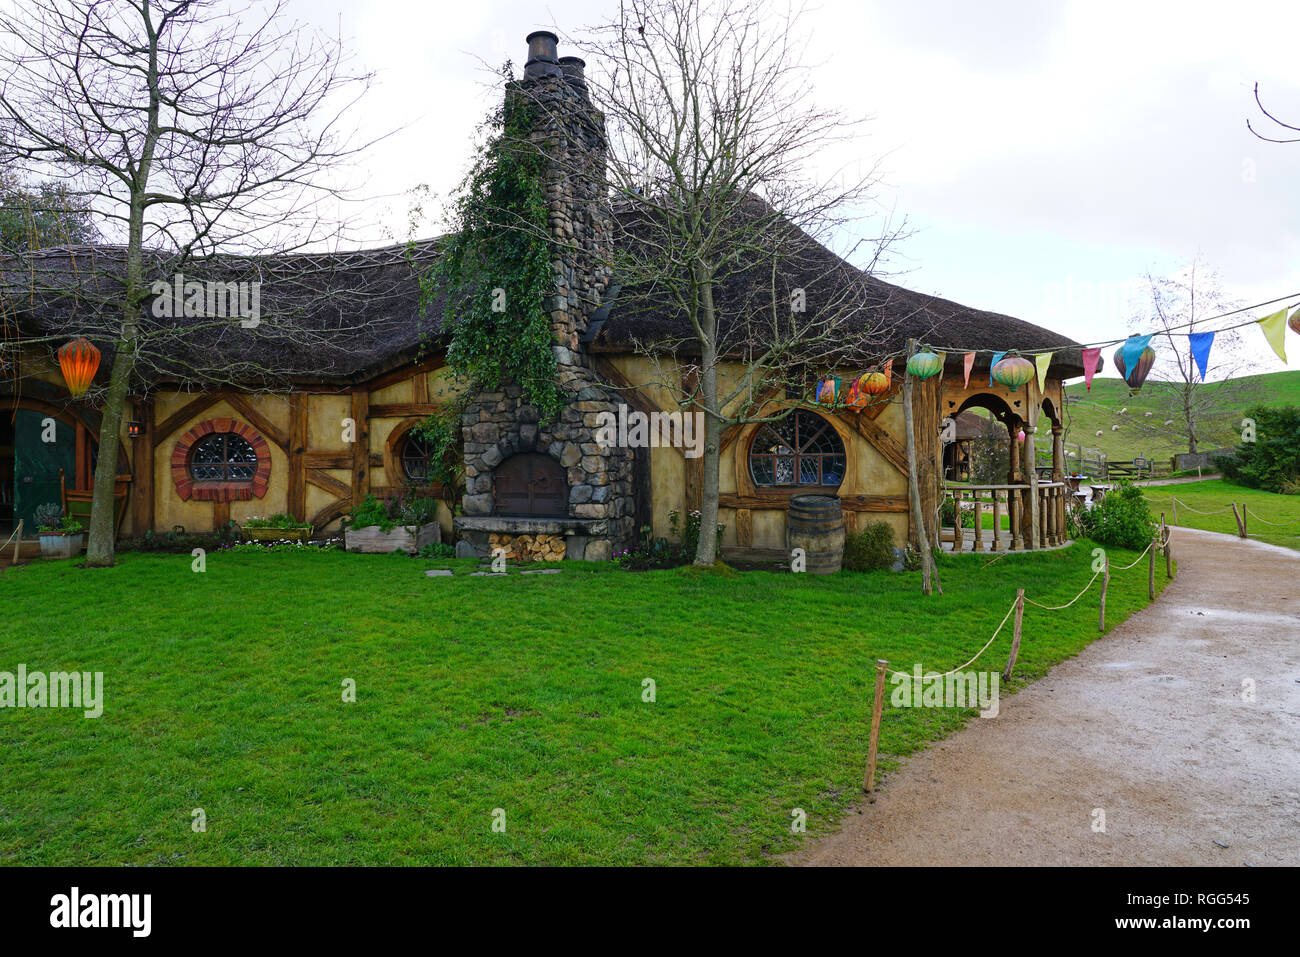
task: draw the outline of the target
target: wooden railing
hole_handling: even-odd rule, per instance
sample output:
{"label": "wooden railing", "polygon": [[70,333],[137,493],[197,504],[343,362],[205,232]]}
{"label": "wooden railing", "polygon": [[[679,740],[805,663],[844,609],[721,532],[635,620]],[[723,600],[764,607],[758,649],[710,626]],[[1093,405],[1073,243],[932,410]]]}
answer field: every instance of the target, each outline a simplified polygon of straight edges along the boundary
{"label": "wooden railing", "polygon": [[[954,501],[954,521],[950,539],[953,553],[964,550],[963,521],[963,502],[970,504],[974,522],[973,552],[1003,550],[1003,539],[1007,541],[1006,550],[1028,550],[1064,544],[1068,538],[1065,518],[1067,497],[1070,493],[1068,483],[1046,481],[1037,483],[1039,527],[1037,536],[1029,526],[1026,513],[1031,511],[1029,500],[1034,488],[1027,484],[1014,484],[951,486],[945,492]],[[991,509],[993,522],[991,547],[986,550],[982,526],[984,509]],[[1009,530],[1002,530],[1002,517],[1005,513],[1009,519]]]}

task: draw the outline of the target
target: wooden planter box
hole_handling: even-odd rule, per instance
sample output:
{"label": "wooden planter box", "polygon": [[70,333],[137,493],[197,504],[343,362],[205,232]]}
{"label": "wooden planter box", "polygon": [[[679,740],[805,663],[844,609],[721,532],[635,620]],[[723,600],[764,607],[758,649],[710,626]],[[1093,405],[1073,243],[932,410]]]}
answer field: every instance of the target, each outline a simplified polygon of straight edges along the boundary
{"label": "wooden planter box", "polygon": [[85,541],[85,532],[69,535],[55,535],[39,533],[41,557],[45,559],[66,559],[79,555]]}
{"label": "wooden planter box", "polygon": [[425,545],[441,542],[441,526],[434,522],[420,526],[397,526],[385,533],[377,526],[346,530],[344,536],[346,550],[351,552],[374,553],[391,553],[397,550],[403,550],[410,554],[417,554]]}
{"label": "wooden planter box", "polygon": [[312,528],[254,527],[255,528],[241,527],[241,533],[244,540],[257,541],[284,541],[305,543],[309,541],[312,533]]}

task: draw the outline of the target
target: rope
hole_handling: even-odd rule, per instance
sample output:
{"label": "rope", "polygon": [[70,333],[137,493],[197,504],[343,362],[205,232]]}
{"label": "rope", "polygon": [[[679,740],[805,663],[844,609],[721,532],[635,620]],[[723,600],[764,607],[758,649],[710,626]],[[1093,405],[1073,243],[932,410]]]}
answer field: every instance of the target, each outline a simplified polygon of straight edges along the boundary
{"label": "rope", "polygon": [[1275,527],[1284,527],[1297,524],[1300,524],[1300,520],[1296,520],[1280,523],[1276,523],[1263,519],[1248,508],[1244,510],[1252,517],[1258,521],[1262,522],[1267,525]]}
{"label": "rope", "polygon": [[1209,515],[1232,511],[1232,507],[1230,506],[1214,510],[1204,511],[1192,507],[1182,500],[1178,500],[1176,497],[1171,495],[1171,499],[1176,501],[1188,510],[1201,515]]}
{"label": "rope", "polygon": [[1026,596],[1025,601],[1038,607],[1047,610],[1061,610],[1071,606],[1089,590],[1098,577],[1103,573],[1099,570],[1082,590],[1069,602],[1063,605],[1053,606],[1044,605],[1031,599]]}
{"label": "rope", "polygon": [[[1153,539],[1146,549],[1142,552],[1134,562],[1124,566],[1117,566],[1115,570],[1126,570],[1135,566],[1157,543],[1157,539]],[[1163,547],[1164,542],[1161,542],[1161,547]],[[1167,542],[1167,536],[1165,540]]]}
{"label": "rope", "polygon": [[[967,662],[951,670],[939,675],[929,674],[923,675],[922,678],[946,677],[964,669],[980,657],[991,645],[1007,622],[1016,607],[1016,602],[1014,599],[1007,613],[989,640],[979,652]],[[903,672],[888,668],[891,674],[904,676],[910,679],[915,679],[914,673]]]}

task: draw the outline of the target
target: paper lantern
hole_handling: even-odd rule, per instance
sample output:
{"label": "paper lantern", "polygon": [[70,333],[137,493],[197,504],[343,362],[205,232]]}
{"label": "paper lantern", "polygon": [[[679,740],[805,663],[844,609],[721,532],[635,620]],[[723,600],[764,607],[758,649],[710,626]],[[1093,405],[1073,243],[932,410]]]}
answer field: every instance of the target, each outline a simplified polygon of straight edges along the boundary
{"label": "paper lantern", "polygon": [[839,377],[831,376],[819,381],[816,392],[816,402],[820,404],[834,405],[838,398],[840,391],[841,382]]}
{"label": "paper lantern", "polygon": [[1113,358],[1116,367],[1130,388],[1131,395],[1138,393],[1152,368],[1156,355],[1155,350],[1149,346],[1142,351],[1137,362],[1132,370],[1128,370],[1123,355],[1123,346],[1116,352]]}
{"label": "paper lantern", "polygon": [[845,397],[844,402],[845,406],[849,408],[860,409],[865,407],[869,402],[869,397],[862,389],[861,385],[862,381],[862,377],[858,377],[850,386]]}
{"label": "paper lantern", "polygon": [[873,366],[858,379],[855,385],[866,397],[874,397],[882,395],[888,391],[891,384],[888,376]]}
{"label": "paper lantern", "polygon": [[1023,443],[1026,439],[1026,432],[1022,429],[1018,431],[1016,438],[1018,442]]}
{"label": "paper lantern", "polygon": [[62,346],[57,353],[60,367],[69,391],[72,397],[79,397],[87,391],[99,366],[101,352],[84,337],[79,337]]}
{"label": "paper lantern", "polygon": [[1291,314],[1288,320],[1288,325],[1291,330],[1297,334],[1300,334],[1300,308],[1297,308],[1296,311]]}
{"label": "paper lantern", "polygon": [[1009,351],[992,367],[991,374],[993,379],[1014,392],[1035,377],[1036,371],[1034,364],[1014,351]]}
{"label": "paper lantern", "polygon": [[942,372],[943,359],[927,345],[908,359],[906,368],[908,373],[918,379],[927,379]]}

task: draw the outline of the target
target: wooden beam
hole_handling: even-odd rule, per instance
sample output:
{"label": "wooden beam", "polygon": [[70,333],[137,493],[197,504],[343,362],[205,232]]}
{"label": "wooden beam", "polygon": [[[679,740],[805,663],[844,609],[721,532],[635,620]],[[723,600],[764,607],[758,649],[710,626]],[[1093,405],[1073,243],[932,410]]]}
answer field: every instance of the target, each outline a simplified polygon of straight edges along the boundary
{"label": "wooden beam", "polygon": [[438,370],[445,365],[445,357],[438,356],[428,358],[417,363],[387,372],[372,379],[365,383],[365,387],[370,393],[410,378],[418,373],[426,373]]}
{"label": "wooden beam", "polygon": [[307,444],[307,432],[306,395],[292,392],[289,396],[290,412],[288,442],[285,450],[288,456],[287,511],[296,519],[305,520],[306,505],[305,466],[304,458]]}
{"label": "wooden beam", "polygon": [[735,514],[736,536],[738,546],[745,547],[752,547],[752,511],[748,508],[737,508]]}
{"label": "wooden beam", "polygon": [[304,453],[304,467],[308,468],[335,469],[351,469],[353,462],[353,452],[346,450],[340,451],[309,451]]}
{"label": "wooden beam", "polygon": [[[366,389],[357,389],[351,395],[351,414],[356,432],[351,451],[351,493],[350,498],[353,508],[358,507],[370,489],[370,473],[375,464],[375,456],[369,452],[369,420],[370,416],[369,393]],[[380,454],[379,465],[384,460]]]}
{"label": "wooden beam", "polygon": [[413,393],[413,402],[417,404],[425,404],[429,403],[428,381],[426,372],[418,372],[412,377]]}
{"label": "wooden beam", "polygon": [[[719,507],[739,509],[788,509],[790,498],[789,493],[760,491],[750,495],[739,495],[731,493],[719,494]],[[871,512],[906,512],[908,508],[908,499],[906,495],[850,495],[841,497],[842,508],[848,511]]]}
{"label": "wooden beam", "polygon": [[352,490],[348,485],[318,469],[305,469],[303,475],[305,483],[312,485],[330,493],[345,499],[347,506],[351,508]]}
{"label": "wooden beam", "polygon": [[318,531],[331,522],[350,513],[351,509],[351,502],[347,499],[340,499],[322,508],[311,518],[310,523],[315,531]]}
{"label": "wooden beam", "polygon": [[426,402],[411,402],[409,403],[382,403],[369,405],[368,418],[377,418],[427,416],[440,411],[442,405]]}
{"label": "wooden beam", "polygon": [[133,535],[139,537],[152,528],[155,509],[154,460],[156,441],[154,425],[155,411],[153,401],[149,399],[139,399],[135,415],[141,423],[140,436],[134,440],[132,504],[132,517]]}
{"label": "wooden beam", "polygon": [[221,400],[222,396],[218,394],[202,394],[189,402],[157,425],[156,430],[156,440],[160,441],[167,438],[186,422]]}
{"label": "wooden beam", "polygon": [[905,446],[899,443],[897,439],[874,420],[860,415],[853,415],[848,417],[856,429],[881,455],[903,475],[908,475],[909,470],[907,452]]}
{"label": "wooden beam", "polygon": [[[290,439],[288,435],[259,412],[246,396],[231,392],[225,392],[222,397],[257,430],[266,438],[280,447],[283,451],[287,452]],[[290,402],[294,395],[304,395],[301,393],[290,393]]]}

